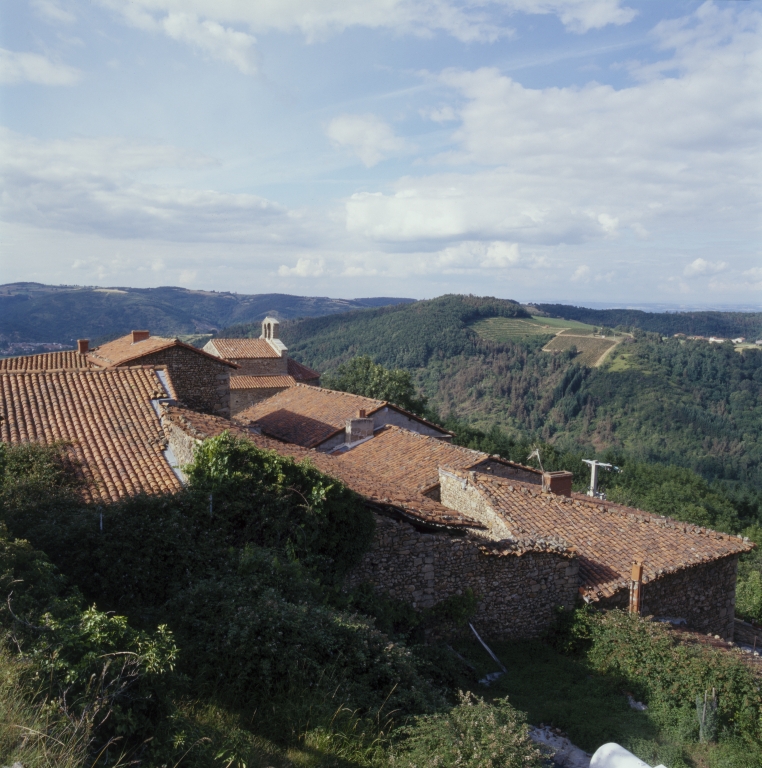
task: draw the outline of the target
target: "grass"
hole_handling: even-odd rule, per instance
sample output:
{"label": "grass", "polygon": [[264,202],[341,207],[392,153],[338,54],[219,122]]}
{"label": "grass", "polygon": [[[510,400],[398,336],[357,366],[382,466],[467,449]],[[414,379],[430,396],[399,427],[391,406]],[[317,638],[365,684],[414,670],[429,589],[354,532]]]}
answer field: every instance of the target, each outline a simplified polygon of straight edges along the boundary
{"label": "grass", "polygon": [[482,320],[471,326],[479,335],[486,339],[499,342],[521,341],[530,338],[545,337],[549,338],[561,331],[569,329],[576,330],[580,333],[592,333],[594,327],[583,323],[552,318],[533,317],[529,319],[494,317]]}
{"label": "grass", "polygon": [[543,349],[550,352],[564,351],[576,346],[578,353],[576,361],[591,368],[596,365],[601,357],[613,347],[618,342],[605,338],[597,338],[582,336],[570,336],[561,335],[554,337]]}

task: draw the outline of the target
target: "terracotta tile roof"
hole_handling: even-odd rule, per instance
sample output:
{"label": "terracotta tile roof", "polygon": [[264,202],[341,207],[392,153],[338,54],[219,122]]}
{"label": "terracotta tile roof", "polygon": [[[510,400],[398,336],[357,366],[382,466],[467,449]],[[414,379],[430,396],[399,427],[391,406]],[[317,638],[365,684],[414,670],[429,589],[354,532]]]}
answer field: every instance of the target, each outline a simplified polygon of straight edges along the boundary
{"label": "terracotta tile roof", "polygon": [[483,529],[483,525],[463,514],[446,508],[437,502],[414,492],[409,492],[375,476],[372,471],[352,467],[342,463],[328,454],[294,445],[280,442],[252,432],[240,425],[219,417],[203,414],[175,406],[170,406],[163,409],[166,419],[197,439],[204,439],[218,435],[227,430],[236,435],[250,440],[260,448],[274,451],[283,456],[288,456],[297,461],[309,460],[318,470],[340,480],[374,505],[396,510],[403,519],[420,524],[436,527]]}
{"label": "terracotta tile roof", "polygon": [[302,364],[291,358],[287,358],[287,368],[289,375],[293,376],[298,381],[303,382],[319,380],[321,374],[305,365]]}
{"label": "terracotta tile roof", "polygon": [[259,376],[243,375],[239,375],[230,377],[230,390],[247,389],[257,389],[283,387],[284,388],[294,386],[297,382],[292,376],[282,375]]}
{"label": "terracotta tile roof", "polygon": [[0,439],[10,443],[37,442],[49,444],[59,441],[71,442],[70,455],[85,484],[83,493],[87,501],[107,502],[138,493],[157,493],[177,490],[181,485],[162,452],[166,440],[150,400],[167,396],[155,372],[147,368],[122,368],[109,370],[73,370],[38,372],[0,373]]}
{"label": "terracotta tile roof", "polygon": [[237,415],[238,420],[252,420],[266,435],[311,448],[319,445],[345,428],[346,419],[355,417],[358,410],[365,410],[368,417],[382,408],[387,407],[437,429],[444,435],[451,434],[445,430],[384,401],[297,383],[296,385],[246,409]]}
{"label": "terracotta tile roof", "polygon": [[356,469],[371,468],[377,476],[409,491],[425,492],[439,484],[439,467],[464,469],[470,468],[489,458],[487,454],[465,448],[428,436],[394,426],[385,426],[375,432],[373,438],[362,441],[347,449],[338,449],[334,454],[342,464]]}
{"label": "terracotta tile roof", "polygon": [[39,354],[0,359],[0,371],[23,371],[46,370],[59,370],[63,369],[78,370],[93,368],[93,364],[88,360],[87,356],[75,350],[66,350]]}
{"label": "terracotta tile roof", "polygon": [[493,508],[502,516],[513,534],[524,537],[552,535],[564,540],[579,552],[581,591],[594,600],[610,596],[622,589],[628,589],[632,562],[643,561],[645,581],[697,564],[748,551],[754,548],[754,544],[735,536],[719,533],[665,517],[610,503],[603,504],[578,494],[571,498],[538,491],[536,486],[479,473],[456,470],[452,473],[466,480],[480,491]]}
{"label": "terracotta tile roof", "polygon": [[223,358],[231,359],[279,358],[280,356],[265,339],[230,339],[214,338],[209,342],[219,353]]}
{"label": "terracotta tile roof", "polygon": [[236,364],[210,354],[193,346],[172,338],[153,336],[138,342],[132,342],[132,335],[129,334],[113,341],[95,348],[88,355],[89,360],[97,366],[104,368],[124,365],[128,363],[138,363],[141,358],[147,355],[173,347],[181,347],[230,367],[237,368]]}

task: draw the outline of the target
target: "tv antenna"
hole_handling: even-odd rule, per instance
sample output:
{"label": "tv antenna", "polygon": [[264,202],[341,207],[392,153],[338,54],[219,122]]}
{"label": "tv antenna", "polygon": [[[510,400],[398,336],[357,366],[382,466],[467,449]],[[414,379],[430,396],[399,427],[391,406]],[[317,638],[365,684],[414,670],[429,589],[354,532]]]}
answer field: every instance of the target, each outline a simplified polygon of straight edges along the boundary
{"label": "tv antenna", "polygon": [[581,460],[590,466],[591,470],[590,486],[586,495],[603,500],[605,500],[605,493],[601,491],[598,491],[598,468],[608,471],[621,472],[620,468],[609,463],[600,462],[596,460]]}

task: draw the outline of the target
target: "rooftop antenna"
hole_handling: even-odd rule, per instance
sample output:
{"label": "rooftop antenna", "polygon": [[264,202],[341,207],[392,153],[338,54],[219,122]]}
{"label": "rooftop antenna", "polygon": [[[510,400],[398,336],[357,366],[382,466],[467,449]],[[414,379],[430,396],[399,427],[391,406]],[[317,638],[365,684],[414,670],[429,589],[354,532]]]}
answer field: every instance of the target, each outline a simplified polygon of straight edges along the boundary
{"label": "rooftop antenna", "polygon": [[539,449],[535,448],[531,454],[527,457],[527,461],[532,460],[530,459],[536,458],[540,466],[541,471],[542,471],[544,475],[544,469],[541,460]]}
{"label": "rooftop antenna", "polygon": [[621,472],[620,468],[614,465],[608,463],[600,462],[596,460],[581,460],[590,466],[591,472],[590,486],[586,495],[604,500],[605,500],[605,492],[598,492],[598,469],[600,468],[609,471]]}

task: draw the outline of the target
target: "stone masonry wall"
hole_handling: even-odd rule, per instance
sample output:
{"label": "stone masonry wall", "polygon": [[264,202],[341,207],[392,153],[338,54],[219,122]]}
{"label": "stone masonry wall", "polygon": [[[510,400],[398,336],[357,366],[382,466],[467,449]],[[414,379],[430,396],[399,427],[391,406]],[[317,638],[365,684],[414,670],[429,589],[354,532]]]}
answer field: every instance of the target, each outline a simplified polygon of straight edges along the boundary
{"label": "stone masonry wall", "polygon": [[170,448],[174,455],[180,472],[183,476],[183,481],[185,482],[185,475],[182,468],[193,462],[195,448],[200,441],[188,434],[179,427],[167,419],[162,417],[161,423]]}
{"label": "stone masonry wall", "polygon": [[391,408],[384,407],[372,414],[375,429],[385,425],[392,425],[406,429],[410,431],[450,441],[452,437],[442,433],[441,429],[436,429]]}
{"label": "stone masonry wall", "polygon": [[285,355],[280,358],[231,358],[232,362],[236,363],[241,367],[232,373],[232,375],[252,375],[256,376],[271,375],[288,375],[287,362],[287,358]]}
{"label": "stone masonry wall", "polygon": [[478,597],[478,609],[472,621],[477,629],[491,639],[525,638],[540,636],[552,625],[555,606],[572,607],[577,593],[578,567],[577,559],[555,552],[531,552],[498,556],[481,552],[479,538],[455,537],[442,533],[422,533],[409,524],[377,515],[375,539],[360,564],[349,574],[346,584],[350,588],[366,582],[393,598],[410,602],[415,609],[428,608],[470,587]]}
{"label": "stone masonry wall", "polygon": [[140,358],[140,365],[162,365],[166,367],[177,397],[183,404],[192,409],[228,418],[230,414],[230,395],[229,382],[231,367],[182,347],[170,347],[170,348],[146,355]]}
{"label": "stone masonry wall", "polygon": [[230,394],[230,414],[232,418],[245,409],[282,391],[289,387],[281,387],[262,388],[248,389],[231,389]]}
{"label": "stone masonry wall", "polygon": [[489,537],[497,540],[511,537],[511,532],[502,518],[495,514],[491,506],[480,492],[471,485],[466,483],[460,478],[452,475],[440,469],[440,475],[439,499],[443,505],[451,509],[456,510],[481,523],[487,527]]}
{"label": "stone masonry wall", "polygon": [[[674,573],[665,575],[643,584],[642,615],[666,616],[686,619],[689,628],[700,632],[720,635],[724,639],[733,639],[734,625],[735,593],[738,555],[683,569]],[[617,594],[598,603],[601,608],[627,608],[629,600],[629,590],[622,590]]]}

